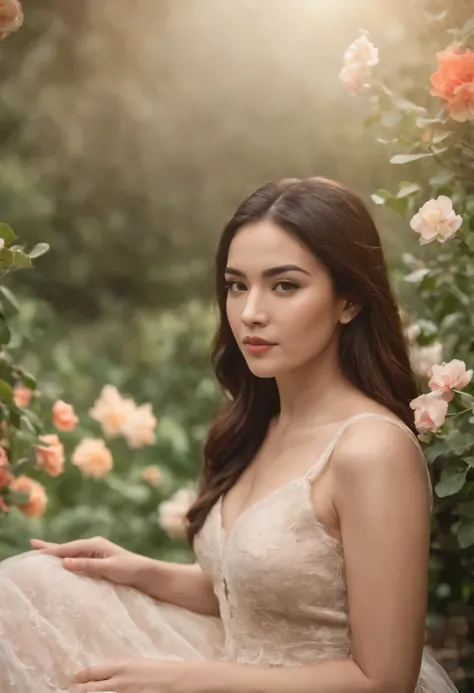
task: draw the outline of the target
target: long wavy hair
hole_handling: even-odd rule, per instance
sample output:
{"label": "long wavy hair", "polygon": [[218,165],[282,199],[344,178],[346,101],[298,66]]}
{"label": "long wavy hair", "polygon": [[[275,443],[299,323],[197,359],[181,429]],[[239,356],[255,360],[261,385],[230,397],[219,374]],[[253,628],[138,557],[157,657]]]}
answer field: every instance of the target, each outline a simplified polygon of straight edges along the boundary
{"label": "long wavy hair", "polygon": [[231,331],[226,312],[225,270],[230,245],[236,233],[247,224],[269,218],[305,245],[326,267],[331,275],[336,295],[357,303],[363,307],[354,319],[340,328],[339,357],[343,373],[349,381],[373,400],[385,406],[415,432],[413,415],[409,402],[419,394],[417,381],[411,369],[406,341],[399,311],[390,286],[387,267],[377,229],[367,208],[358,196],[338,183],[324,178],[309,178],[304,180],[290,179],[268,183],[249,196],[239,207],[224,229],[218,246],[216,258],[216,289],[220,320],[212,347],[212,366],[225,396],[224,402],[211,425],[204,446],[204,464],[197,498],[187,513],[188,540],[191,545],[215,502],[233,486],[243,471],[255,456],[263,442],[270,422],[281,410],[275,378],[259,378],[250,371]]}

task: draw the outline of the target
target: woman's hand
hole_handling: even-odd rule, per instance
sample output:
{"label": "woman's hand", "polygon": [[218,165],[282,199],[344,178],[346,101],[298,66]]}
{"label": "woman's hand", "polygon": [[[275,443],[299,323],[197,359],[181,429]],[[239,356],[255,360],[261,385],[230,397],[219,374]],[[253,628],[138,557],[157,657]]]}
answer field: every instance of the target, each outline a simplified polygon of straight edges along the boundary
{"label": "woman's hand", "polygon": [[31,539],[30,542],[33,549],[37,549],[42,553],[56,556],[63,559],[63,566],[70,571],[83,573],[91,577],[101,578],[120,585],[135,586],[141,569],[150,559],[127,550],[113,543],[102,537],[96,537],[59,544],[52,543],[37,539]]}
{"label": "woman's hand", "polygon": [[97,693],[101,692],[126,693],[193,693],[197,690],[193,668],[200,663],[192,662],[163,661],[145,658],[119,660],[88,668],[75,674],[72,680],[70,689],[71,693]]}

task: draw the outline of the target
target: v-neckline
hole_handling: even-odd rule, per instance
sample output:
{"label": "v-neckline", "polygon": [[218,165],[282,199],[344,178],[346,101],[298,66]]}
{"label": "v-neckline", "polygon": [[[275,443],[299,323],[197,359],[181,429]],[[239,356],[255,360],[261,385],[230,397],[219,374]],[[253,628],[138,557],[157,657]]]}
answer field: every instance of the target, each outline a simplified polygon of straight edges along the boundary
{"label": "v-neckline", "polygon": [[283,490],[287,488],[296,482],[307,481],[306,475],[295,477],[284,484],[276,488],[271,492],[255,501],[241,511],[228,530],[225,530],[223,516],[223,500],[225,494],[221,494],[217,502],[217,511],[219,527],[224,545],[227,545],[232,536],[235,527],[250,511],[263,504]]}

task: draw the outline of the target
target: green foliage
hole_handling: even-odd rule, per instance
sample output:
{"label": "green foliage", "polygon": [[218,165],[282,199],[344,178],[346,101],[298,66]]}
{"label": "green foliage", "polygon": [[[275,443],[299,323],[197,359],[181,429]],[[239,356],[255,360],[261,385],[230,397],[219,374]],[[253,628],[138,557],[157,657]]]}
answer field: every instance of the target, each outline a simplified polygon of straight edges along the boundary
{"label": "green foliage", "polygon": [[[29,536],[40,535],[52,541],[66,541],[75,538],[100,534],[132,550],[163,559],[189,561],[192,557],[184,538],[169,536],[160,525],[158,506],[180,489],[194,484],[202,463],[202,446],[209,421],[214,415],[220,396],[209,365],[209,347],[215,327],[215,313],[207,306],[194,302],[172,312],[155,313],[137,309],[131,314],[117,313],[87,326],[80,324],[72,329],[52,320],[53,313],[46,303],[24,300],[22,312],[16,317],[15,330],[20,337],[15,347],[30,371],[37,372],[43,397],[49,401],[62,397],[73,403],[80,422],[73,432],[62,435],[67,459],[64,473],[57,477],[40,477],[50,499],[44,517],[26,521],[20,512],[11,511],[0,526],[0,558],[27,549]],[[102,437],[100,426],[91,420],[88,412],[104,385],[111,384],[138,402],[149,401],[158,419],[155,444],[132,451],[121,438],[107,441],[114,457],[114,469],[102,479],[87,478],[69,462],[75,447],[84,436]],[[149,465],[157,465],[163,474],[157,486],[144,481],[143,471]]]}
{"label": "green foliage", "polygon": [[[442,243],[435,240],[412,253],[405,252],[394,273],[394,280],[405,304],[411,306],[409,321],[418,326],[417,347],[426,347],[437,341],[443,345],[443,360],[460,359],[471,369],[474,365],[474,295],[472,291],[474,272],[474,121],[458,122],[452,118],[440,99],[430,94],[430,74],[437,70],[435,53],[448,47],[455,37],[462,51],[474,49],[474,26],[471,3],[457,3],[454,11],[451,2],[419,3],[425,22],[426,49],[422,58],[428,62],[410,85],[407,94],[397,94],[381,82],[374,80],[369,95],[372,111],[366,121],[378,140],[387,149],[387,159],[391,167],[400,169],[400,181],[394,189],[377,189],[372,196],[373,202],[396,212],[405,222],[407,239],[411,233],[409,222],[426,201],[442,195],[451,198],[456,214],[462,215],[462,226],[454,237]],[[444,425],[436,431],[421,436],[434,483],[435,499],[432,521],[432,558],[430,574],[430,610],[436,612],[462,614],[474,598],[472,583],[474,563],[474,386],[472,381],[465,389],[454,394]],[[450,585],[447,591],[437,589],[439,585]],[[427,391],[427,373],[422,381]],[[454,16],[460,27],[453,27]]]}

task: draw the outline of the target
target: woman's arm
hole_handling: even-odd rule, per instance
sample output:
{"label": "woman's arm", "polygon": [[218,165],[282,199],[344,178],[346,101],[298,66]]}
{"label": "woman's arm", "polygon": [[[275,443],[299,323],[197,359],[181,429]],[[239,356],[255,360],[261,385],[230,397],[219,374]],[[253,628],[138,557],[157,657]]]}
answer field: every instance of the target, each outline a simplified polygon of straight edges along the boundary
{"label": "woman's arm", "polygon": [[183,607],[200,614],[215,616],[220,616],[218,600],[214,592],[212,582],[208,576],[204,573],[198,564],[179,564],[146,558],[141,564],[136,580],[132,586],[155,599]]}
{"label": "woman's arm", "polygon": [[347,660],[330,660],[294,668],[258,666],[219,662],[201,666],[194,679],[197,693],[414,693],[421,665],[425,629],[430,529],[429,494],[425,464],[414,443],[405,432],[386,422],[361,422],[341,439],[331,460],[336,489],[334,503],[341,526],[348,593],[349,615],[352,634],[352,658]]}

